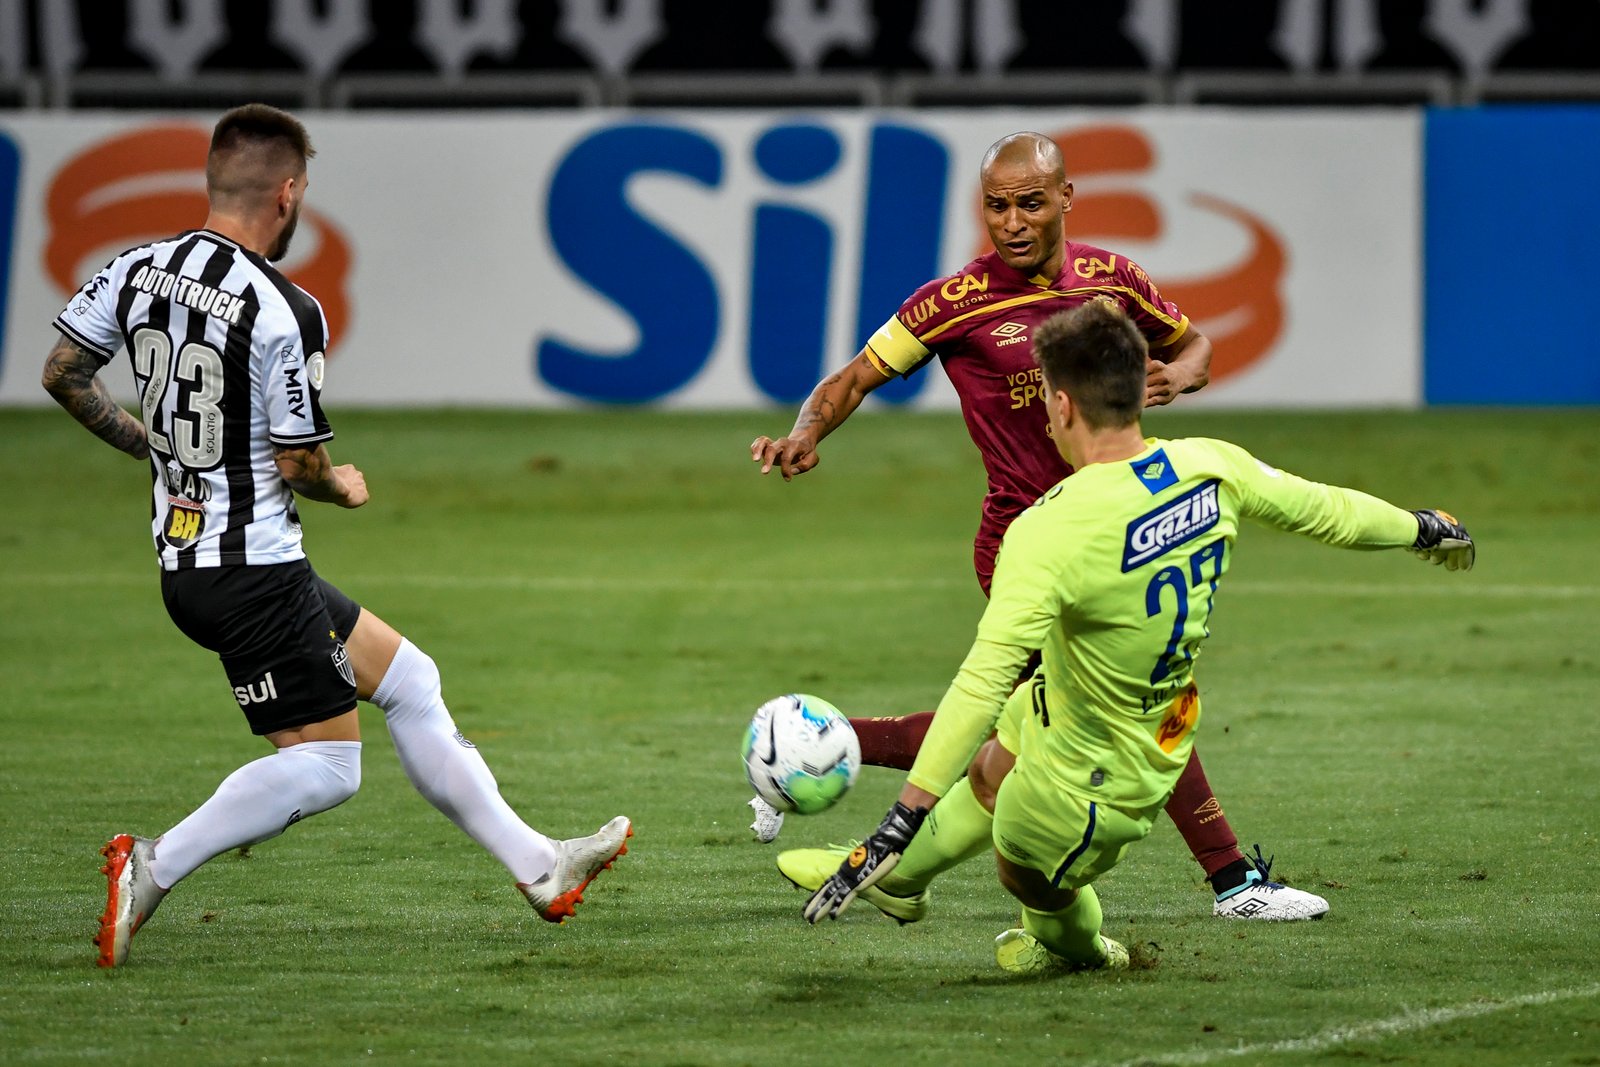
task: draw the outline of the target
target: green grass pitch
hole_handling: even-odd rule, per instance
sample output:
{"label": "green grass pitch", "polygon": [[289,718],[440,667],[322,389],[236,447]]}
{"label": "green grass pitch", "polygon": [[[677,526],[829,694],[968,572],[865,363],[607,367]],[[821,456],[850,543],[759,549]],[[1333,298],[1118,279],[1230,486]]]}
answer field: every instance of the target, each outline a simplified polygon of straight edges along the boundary
{"label": "green grass pitch", "polygon": [[[1277,927],[1214,921],[1201,873],[1166,820],[1100,887],[1108,932],[1134,947],[1142,966],[1126,974],[1017,982],[995,970],[991,939],[1017,917],[984,861],[938,883],[929,920],[903,930],[865,906],[817,930],[750,834],[738,748],[746,716],[766,697],[802,688],[860,714],[931,708],[966,650],[983,603],[969,566],[983,475],[956,417],[864,412],[824,448],[821,468],[792,484],[755,475],[746,444],[787,427],[790,414],[334,413],[334,456],[366,469],[374,501],[359,513],[305,505],[309,552],[319,569],[438,659],[453,712],[531,823],[558,836],[584,833],[619,811],[637,824],[632,849],[563,928],[537,921],[497,865],[409,790],[374,711],[367,709],[364,789],[350,802],[244,854],[222,855],[174,891],[118,973],[97,971],[89,943],[104,894],[95,850],[113,831],[161,832],[265,746],[248,734],[215,660],[183,639],[164,617],[148,540],[147,474],[52,411],[0,413],[0,802],[0,1063],[1209,1063],[1600,1064],[1600,731],[1595,710],[1600,674],[1600,416],[1593,411],[1154,415],[1154,433],[1227,436],[1290,470],[1459,514],[1481,541],[1478,570],[1454,575],[1401,554],[1343,553],[1254,528],[1243,535],[1199,672],[1207,704],[1198,747],[1240,838],[1278,856],[1277,874],[1332,901],[1326,921]],[[872,769],[832,812],[790,822],[780,844],[817,844],[868,832],[899,787],[898,774]]]}

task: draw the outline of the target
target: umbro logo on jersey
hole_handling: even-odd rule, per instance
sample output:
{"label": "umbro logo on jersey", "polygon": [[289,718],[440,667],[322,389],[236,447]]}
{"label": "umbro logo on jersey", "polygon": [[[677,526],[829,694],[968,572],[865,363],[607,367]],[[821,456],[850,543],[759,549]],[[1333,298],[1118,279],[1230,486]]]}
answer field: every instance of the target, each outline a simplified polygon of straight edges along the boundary
{"label": "umbro logo on jersey", "polygon": [[1218,491],[1219,480],[1211,479],[1173,501],[1131,521],[1127,526],[1122,571],[1127,572],[1168,552],[1216,526],[1220,518]]}
{"label": "umbro logo on jersey", "polygon": [[1004,338],[996,343],[996,348],[1019,343],[1025,343],[1029,340],[1026,334],[1027,324],[1008,321],[990,331],[992,336]]}

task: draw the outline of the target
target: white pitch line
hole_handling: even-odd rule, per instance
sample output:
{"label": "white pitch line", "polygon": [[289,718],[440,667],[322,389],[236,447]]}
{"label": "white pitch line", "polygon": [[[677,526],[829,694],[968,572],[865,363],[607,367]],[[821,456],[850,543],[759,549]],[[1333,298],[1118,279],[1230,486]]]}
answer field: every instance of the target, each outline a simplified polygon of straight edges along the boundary
{"label": "white pitch line", "polygon": [[[784,576],[738,578],[648,577],[566,575],[451,575],[408,572],[380,574],[333,574],[330,579],[341,586],[382,585],[438,589],[597,592],[814,591],[825,586],[830,595],[976,587],[971,577],[867,577],[829,582],[817,577],[800,578]],[[1251,581],[1224,582],[1223,591],[1228,596],[1306,597],[1397,600],[1411,597],[1572,600],[1600,599],[1600,586],[1475,583],[1470,577],[1441,575],[1439,583],[1424,585],[1398,585],[1375,583]],[[106,574],[64,573],[60,574],[14,573],[0,576],[0,585],[71,586],[106,584],[154,584],[159,574],[153,569],[147,573],[121,572]]]}
{"label": "white pitch line", "polygon": [[1244,1057],[1255,1058],[1287,1053],[1314,1053],[1349,1043],[1373,1040],[1517,1008],[1542,1005],[1568,1000],[1590,998],[1600,995],[1600,984],[1528,994],[1498,1001],[1466,1003],[1448,1007],[1419,1010],[1385,1019],[1325,1030],[1308,1037],[1234,1046],[1229,1048],[1162,1054],[1125,1061],[1114,1067],[1191,1067]]}

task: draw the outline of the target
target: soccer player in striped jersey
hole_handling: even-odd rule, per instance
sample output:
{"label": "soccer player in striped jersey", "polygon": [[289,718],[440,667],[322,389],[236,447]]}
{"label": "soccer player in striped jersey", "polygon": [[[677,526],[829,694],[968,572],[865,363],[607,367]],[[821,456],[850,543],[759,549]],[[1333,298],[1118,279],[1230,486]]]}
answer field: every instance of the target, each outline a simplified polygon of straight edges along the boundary
{"label": "soccer player in striped jersey", "polygon": [[[1146,440],[1140,425],[1147,348],[1139,329],[1120,308],[1096,300],[1039,325],[1034,338],[1054,441],[1075,470],[1009,526],[974,644],[942,700],[899,799],[879,828],[850,853],[805,906],[808,921],[834,916],[864,891],[906,896],[925,890],[929,874],[907,878],[914,852],[932,848],[946,857],[994,850],[1000,882],[1022,903],[1022,926],[996,938],[996,962],[1015,973],[1128,966],[1127,949],[1101,934],[1101,908],[1091,886],[1148,833],[1188,761],[1202,713],[1194,672],[1219,584],[1231,564],[1239,524],[1248,519],[1349,549],[1407,548],[1452,570],[1471,568],[1476,549],[1465,529],[1443,511],[1406,511],[1361,492],[1304,480],[1266,465],[1235,445],[1208,439]],[[1007,749],[1015,760],[987,811],[962,776],[979,747]],[[1014,688],[1016,675],[1039,649],[1043,663],[1027,684]]]}
{"label": "soccer player in striped jersey", "polygon": [[[998,548],[1009,523],[1073,469],[1049,437],[1041,372],[1031,356],[1031,333],[1051,315],[1093,300],[1109,300],[1126,311],[1154,354],[1147,360],[1144,404],[1155,407],[1206,385],[1212,347],[1175,304],[1165,299],[1141,267],[1120,254],[1067,239],[1064,220],[1073,199],[1061,153],[1053,140],[1036,133],[1017,133],[997,141],[986,153],[980,175],[985,222],[993,248],[952,275],[925,283],[872,337],[851,363],[816,386],[786,438],[756,438],[751,457],[788,480],[817,466],[819,442],[847,419],[867,395],[896,375],[911,375],[937,356],[958,393],[964,417],[989,477],[973,556],[979,582],[987,595]],[[1270,881],[1268,862],[1247,860],[1196,755],[1185,768],[1167,811],[1214,889],[1213,914],[1228,918],[1289,920],[1321,917],[1328,909],[1324,898]],[[853,719],[867,764],[909,769],[932,715],[925,712],[909,716]],[[780,871],[803,887],[813,890],[835,863],[818,850],[794,850],[779,856]],[[757,836],[770,841],[781,826],[781,816],[754,798]],[[999,780],[978,765],[973,784],[988,803]],[[905,922],[925,910],[897,906],[895,916]]]}
{"label": "soccer player in striped jersey", "polygon": [[[274,837],[296,821],[334,807],[354,794],[361,778],[357,698],[380,706],[405,772],[419,793],[504,864],[540,916],[558,923],[571,913],[588,881],[625,851],[631,823],[619,815],[591,836],[556,841],[529,827],[506,802],[479,751],[461,734],[442,699],[440,674],[432,658],[315,573],[304,555],[295,495],[352,509],[368,502],[368,486],[356,466],[334,464],[325,445],[334,435],[320,404],[329,337],[319,302],[275,269],[295,231],[313,150],[303,124],[285,112],[255,103],[227,112],[215,126],[205,170],[211,211],[202,228],[123,252],[81,288],[54,322],[62,336],[45,363],[44,386],[78,421],[111,445],[151,465],[153,531],[166,610],[183,634],[217,654],[251,729],[274,745],[275,753],[237,769],[200,808],[155,840],[119,833],[104,848],[109,897],[96,940],[102,967],[125,962],[130,940],[176,883],[221,852]],[[126,346],[143,410],[138,420],[113,403],[97,372]]]}

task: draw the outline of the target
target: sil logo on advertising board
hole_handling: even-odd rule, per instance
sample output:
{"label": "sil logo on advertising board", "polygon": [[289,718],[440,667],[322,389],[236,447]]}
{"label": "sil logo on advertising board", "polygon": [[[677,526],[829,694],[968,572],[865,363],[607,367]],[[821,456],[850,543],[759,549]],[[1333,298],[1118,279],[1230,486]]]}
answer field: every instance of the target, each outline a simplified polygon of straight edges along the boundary
{"label": "sil logo on advertising board", "polygon": [[[752,382],[768,399],[788,404],[802,400],[824,374],[830,355],[826,340],[838,235],[827,217],[775,195],[754,202],[746,293],[720,290],[715,269],[628,199],[627,183],[642,174],[665,173],[714,190],[726,181],[725,149],[714,138],[692,128],[641,123],[602,126],[580,141],[556,164],[544,209],[551,246],[571,275],[634,321],[639,339],[629,352],[600,351],[558,336],[542,336],[533,347],[534,374],[548,385],[577,398],[602,403],[644,403],[671,395],[695,378],[713,356],[726,301],[747,300],[745,357]],[[919,286],[942,273],[939,261],[947,197],[968,192],[962,178],[952,179],[951,149],[932,132],[884,121],[870,128],[859,217],[861,260],[856,271],[854,334],[860,344]],[[1248,238],[1246,255],[1199,276],[1159,280],[1162,289],[1216,344],[1213,381],[1236,373],[1266,356],[1284,329],[1285,242],[1258,214],[1216,196],[1194,192],[1189,206],[1225,219]],[[1099,191],[1075,197],[1067,232],[1078,241],[1160,241],[1165,230],[1161,206],[1130,184],[1119,190],[1109,181],[1128,181],[1155,166],[1155,150],[1148,136],[1132,126],[1096,125],[1051,134],[1065,154],[1070,180],[1097,178]],[[779,124],[757,134],[750,147],[757,173],[774,189],[801,191],[832,176],[845,154],[838,132],[818,124]],[[894,404],[914,399],[926,380],[921,375],[888,383],[874,394]],[[1085,280],[1112,269],[1097,260],[1073,264]],[[618,271],[614,249],[628,248],[629,270]],[[638,278],[672,278],[672,286],[639,285]],[[971,256],[991,250],[982,240]]]}
{"label": "sil logo on advertising board", "polygon": [[7,306],[10,289],[10,269],[13,258],[12,250],[18,203],[21,191],[20,180],[21,154],[16,142],[0,131],[0,361],[4,356],[3,339],[5,335]]}
{"label": "sil logo on advertising board", "polygon": [[[455,295],[483,291],[476,263],[522,265],[514,284],[538,291],[551,269],[627,325],[621,348],[598,342],[589,317],[555,302],[536,321],[505,322],[482,366],[486,398],[530,382],[560,399],[634,405],[710,394],[699,386],[728,370],[739,399],[795,404],[835,365],[854,352],[917,288],[989,249],[980,220],[968,229],[958,205],[977,204],[973,137],[934,124],[883,116],[794,119],[777,112],[763,119],[652,122],[602,115],[577,122],[576,138],[552,154],[503,152],[503,141],[459,139],[456,149],[508,162],[511,173],[495,173],[489,210],[463,210],[446,246],[418,253],[465,267],[448,278]],[[1188,187],[1161,168],[1162,136],[1132,124],[1102,122],[1059,128],[1049,133],[1062,148],[1076,191],[1066,230],[1073,239],[1109,249],[1069,266],[1086,284],[1123,267],[1124,246],[1180,248],[1184,273],[1156,272],[1160,291],[1216,343],[1212,381],[1228,378],[1270,356],[1286,331],[1288,251],[1283,228],[1233,201]],[[43,239],[38,252],[46,282],[65,298],[111,253],[198,226],[205,217],[204,166],[210,130],[183,122],[138,122],[73,149],[43,182]],[[308,200],[297,245],[284,273],[322,302],[336,346],[348,336],[359,297],[368,317],[359,343],[386,354],[422,305],[396,296],[394,251],[357,261],[363,236],[331,220],[374,216],[385,204],[448,203],[427,176],[391,168],[369,204]],[[19,199],[20,148],[0,134],[0,245],[10,239]],[[671,202],[653,199],[662,179],[729,214],[725,233],[712,218],[686,231]],[[373,159],[332,151],[314,166],[336,168],[344,182],[371,182]],[[874,397],[903,405],[926,391],[929,374],[887,382]],[[507,226],[521,189],[543,189],[520,226]],[[432,394],[418,369],[416,382],[393,392],[403,402],[423,402]],[[573,122],[529,118],[530,142]],[[1180,236],[1198,220],[1222,244],[1197,244]],[[335,145],[361,122],[344,116],[326,123]],[[537,266],[523,254],[529,240],[549,257]]]}

